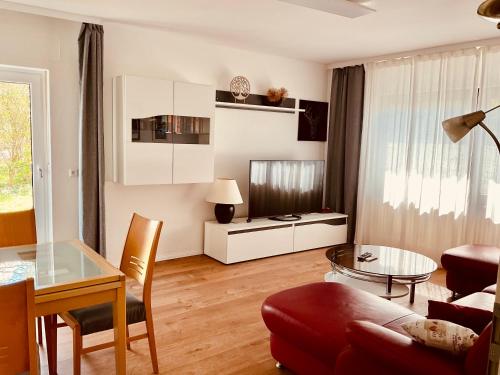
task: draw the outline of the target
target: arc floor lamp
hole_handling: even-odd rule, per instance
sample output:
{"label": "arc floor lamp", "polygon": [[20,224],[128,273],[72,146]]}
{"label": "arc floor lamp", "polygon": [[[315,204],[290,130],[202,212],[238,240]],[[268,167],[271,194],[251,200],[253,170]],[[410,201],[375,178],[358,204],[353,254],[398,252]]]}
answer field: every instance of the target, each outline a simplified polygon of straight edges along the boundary
{"label": "arc floor lamp", "polygon": [[[500,142],[491,130],[483,122],[486,117],[486,114],[500,108],[500,104],[486,111],[479,111],[445,120],[442,125],[446,134],[453,142],[457,142],[470,132],[474,127],[478,125],[484,129],[491,137],[494,141],[500,155]],[[495,375],[499,374],[500,351],[500,294],[498,288],[500,285],[500,271],[497,277],[497,290],[494,307],[492,334],[490,341],[489,359],[488,370],[488,375]]]}
{"label": "arc floor lamp", "polygon": [[[486,111],[479,111],[445,120],[442,124],[445,131],[448,136],[453,142],[457,142],[465,136],[471,130],[478,125],[486,131],[494,141],[500,154],[500,143],[498,139],[490,129],[483,122],[486,117],[486,114],[500,108],[500,104]],[[498,272],[497,279],[497,290],[494,307],[492,334],[490,341],[489,359],[488,368],[488,375],[495,375],[499,374],[500,351],[500,295],[499,291],[500,283],[500,272]],[[486,0],[477,8],[477,14],[486,19],[497,24],[497,28],[500,29],[500,0]]]}
{"label": "arc floor lamp", "polygon": [[468,114],[448,119],[443,121],[442,125],[446,133],[451,140],[456,143],[469,133],[474,127],[478,125],[484,129],[491,137],[494,141],[500,154],[500,142],[494,134],[483,122],[486,117],[486,114],[500,108],[500,105],[499,105],[486,111],[478,111]]}

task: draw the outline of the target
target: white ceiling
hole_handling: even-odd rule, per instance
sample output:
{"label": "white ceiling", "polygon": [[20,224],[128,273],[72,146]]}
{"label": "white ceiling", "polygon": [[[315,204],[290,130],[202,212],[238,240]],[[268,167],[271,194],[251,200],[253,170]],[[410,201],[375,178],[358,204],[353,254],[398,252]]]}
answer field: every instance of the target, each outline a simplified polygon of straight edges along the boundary
{"label": "white ceiling", "polygon": [[273,0],[15,0],[10,2],[58,11],[98,18],[103,21],[114,21],[153,26],[175,31],[203,36],[223,44],[323,63],[343,61],[475,40],[500,37],[500,31],[496,29],[495,24],[485,21],[476,15],[476,10],[481,0],[388,0],[356,1],[377,10],[376,12],[354,19],[346,18]]}

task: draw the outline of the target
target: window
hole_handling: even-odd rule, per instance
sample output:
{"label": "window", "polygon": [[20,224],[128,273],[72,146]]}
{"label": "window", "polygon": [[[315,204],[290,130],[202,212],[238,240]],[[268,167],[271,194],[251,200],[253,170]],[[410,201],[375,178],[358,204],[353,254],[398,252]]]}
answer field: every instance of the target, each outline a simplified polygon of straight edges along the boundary
{"label": "window", "polygon": [[[437,259],[444,249],[466,242],[500,243],[500,180],[498,152],[494,143],[484,131],[476,129],[455,145],[445,135],[440,123],[445,119],[500,104],[499,49],[475,49],[368,64],[365,94],[365,112],[361,160],[357,243],[379,243],[419,250]],[[488,115],[486,122],[496,133],[500,134],[500,114]]]}

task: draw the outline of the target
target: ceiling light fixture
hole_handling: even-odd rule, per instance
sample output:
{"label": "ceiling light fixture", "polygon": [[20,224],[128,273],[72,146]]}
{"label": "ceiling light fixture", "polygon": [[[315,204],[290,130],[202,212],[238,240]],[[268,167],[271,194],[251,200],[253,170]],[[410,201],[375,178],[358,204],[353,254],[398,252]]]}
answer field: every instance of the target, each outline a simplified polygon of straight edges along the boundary
{"label": "ceiling light fixture", "polygon": [[294,5],[312,9],[345,17],[351,18],[355,18],[375,12],[375,10],[363,5],[367,1],[355,0],[277,0],[282,2]]}
{"label": "ceiling light fixture", "polygon": [[491,22],[497,23],[497,28],[500,29],[500,0],[486,0],[479,6],[477,11],[478,15]]}

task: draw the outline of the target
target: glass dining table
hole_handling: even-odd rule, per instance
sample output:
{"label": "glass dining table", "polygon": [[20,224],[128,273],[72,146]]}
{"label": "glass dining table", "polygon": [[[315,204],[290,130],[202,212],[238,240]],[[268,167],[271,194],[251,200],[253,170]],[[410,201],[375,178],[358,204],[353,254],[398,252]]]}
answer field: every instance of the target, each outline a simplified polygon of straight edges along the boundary
{"label": "glass dining table", "polygon": [[50,375],[57,373],[57,314],[71,310],[98,304],[111,302],[113,307],[115,346],[116,374],[126,374],[126,331],[125,276],[102,257],[79,240],[70,241],[0,248],[0,285],[5,285],[30,278],[34,278],[35,290],[35,316],[44,318],[47,343],[48,366]]}

